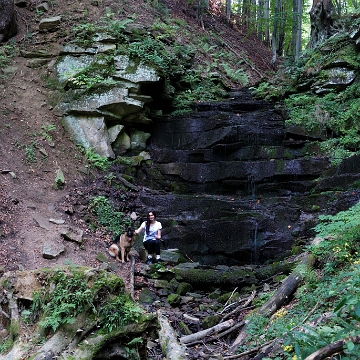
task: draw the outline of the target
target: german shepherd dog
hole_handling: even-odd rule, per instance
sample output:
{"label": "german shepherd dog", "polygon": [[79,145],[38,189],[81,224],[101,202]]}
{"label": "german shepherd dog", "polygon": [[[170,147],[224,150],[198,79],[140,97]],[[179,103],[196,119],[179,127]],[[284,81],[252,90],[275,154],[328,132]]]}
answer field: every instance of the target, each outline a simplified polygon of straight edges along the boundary
{"label": "german shepherd dog", "polygon": [[120,261],[119,254],[121,254],[121,262],[124,263],[125,261],[129,261],[129,253],[136,239],[136,235],[133,228],[129,227],[126,232],[116,236],[113,242],[113,243],[108,249],[110,256],[114,257],[116,261]]}

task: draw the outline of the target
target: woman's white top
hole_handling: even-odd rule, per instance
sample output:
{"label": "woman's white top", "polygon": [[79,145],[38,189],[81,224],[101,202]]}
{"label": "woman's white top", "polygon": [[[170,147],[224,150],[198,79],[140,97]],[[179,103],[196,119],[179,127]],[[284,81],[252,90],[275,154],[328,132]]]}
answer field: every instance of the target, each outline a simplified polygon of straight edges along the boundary
{"label": "woman's white top", "polygon": [[140,233],[142,231],[144,231],[144,235],[143,242],[147,241],[148,240],[155,240],[157,235],[158,230],[160,230],[162,229],[162,225],[160,222],[156,221],[152,224],[150,224],[149,231],[149,233],[146,232],[146,221],[144,221],[141,225],[139,229]]}

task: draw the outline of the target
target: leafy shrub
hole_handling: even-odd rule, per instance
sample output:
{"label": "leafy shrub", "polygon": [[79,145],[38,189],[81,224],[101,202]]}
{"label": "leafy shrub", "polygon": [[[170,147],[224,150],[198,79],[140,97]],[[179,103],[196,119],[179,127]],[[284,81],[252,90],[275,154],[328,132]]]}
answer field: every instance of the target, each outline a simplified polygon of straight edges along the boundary
{"label": "leafy shrub", "polygon": [[100,324],[108,333],[119,327],[125,325],[135,322],[135,324],[139,320],[143,313],[143,310],[136,304],[131,300],[129,296],[126,294],[119,296],[115,297],[106,302],[105,306],[101,307],[99,312],[100,320]]}
{"label": "leafy shrub", "polygon": [[125,217],[123,213],[118,211],[115,211],[108,198],[101,196],[91,198],[89,205],[89,210],[95,215],[98,222],[102,226],[107,230],[115,234],[119,234],[123,232],[131,223],[131,218]]}
{"label": "leafy shrub", "polygon": [[111,163],[108,159],[94,152],[93,149],[90,148],[85,150],[85,155],[90,164],[96,168],[102,171],[105,171],[110,167]]}
{"label": "leafy shrub", "polygon": [[[42,319],[39,324],[43,329],[55,331],[64,325],[74,323],[77,315],[83,312],[98,318],[99,322],[106,332],[114,331],[119,327],[134,322],[138,322],[143,311],[137,304],[133,302],[129,296],[122,291],[124,285],[122,279],[116,276],[110,276],[105,272],[97,278],[90,287],[85,279],[83,271],[72,268],[72,272],[66,272],[60,269],[55,270],[55,272],[50,273],[46,282],[48,286],[52,288],[51,293],[45,288],[40,292],[34,294],[34,299],[29,311],[22,312],[27,321],[34,321],[40,314]],[[108,291],[115,292],[120,292],[120,294],[113,295]]]}

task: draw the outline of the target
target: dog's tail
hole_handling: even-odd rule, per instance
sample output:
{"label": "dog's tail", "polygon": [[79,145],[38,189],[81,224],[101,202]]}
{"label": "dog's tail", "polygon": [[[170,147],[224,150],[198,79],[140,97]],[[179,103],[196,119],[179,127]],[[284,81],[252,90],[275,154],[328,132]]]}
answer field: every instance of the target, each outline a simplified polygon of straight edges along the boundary
{"label": "dog's tail", "polygon": [[119,250],[114,247],[118,247],[117,246],[113,244],[107,249],[110,256],[115,258],[116,256],[115,250]]}

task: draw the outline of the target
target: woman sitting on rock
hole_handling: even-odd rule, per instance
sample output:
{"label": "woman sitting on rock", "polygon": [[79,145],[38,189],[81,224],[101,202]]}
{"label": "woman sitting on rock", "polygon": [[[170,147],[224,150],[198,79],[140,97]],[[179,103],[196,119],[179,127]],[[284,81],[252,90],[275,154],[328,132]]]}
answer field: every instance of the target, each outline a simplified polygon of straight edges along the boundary
{"label": "woman sitting on rock", "polygon": [[149,211],[147,215],[147,220],[143,222],[140,226],[135,232],[137,234],[142,233],[140,232],[145,231],[143,241],[144,246],[148,253],[146,264],[150,265],[153,263],[152,258],[153,254],[156,253],[156,258],[155,262],[162,262],[160,255],[160,246],[161,232],[162,226],[160,222],[156,221],[156,215],[154,211]]}

